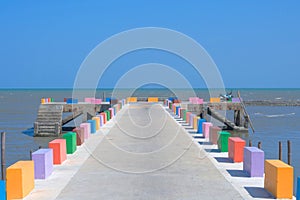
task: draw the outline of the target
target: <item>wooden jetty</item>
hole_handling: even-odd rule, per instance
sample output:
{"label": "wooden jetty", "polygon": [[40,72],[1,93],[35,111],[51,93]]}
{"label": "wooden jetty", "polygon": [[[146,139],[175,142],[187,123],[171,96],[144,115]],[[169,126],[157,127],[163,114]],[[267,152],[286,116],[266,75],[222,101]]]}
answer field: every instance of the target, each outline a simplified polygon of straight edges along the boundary
{"label": "wooden jetty", "polygon": [[[62,126],[82,115],[83,121],[90,119],[95,116],[97,112],[102,112],[112,106],[109,102],[104,102],[100,104],[96,104],[84,103],[84,102],[76,104],[68,104],[64,102],[52,102],[50,103],[41,104],[39,108],[36,121],[34,124],[34,136],[57,136],[61,134],[62,130]],[[72,114],[63,119],[63,113],[70,113]]]}

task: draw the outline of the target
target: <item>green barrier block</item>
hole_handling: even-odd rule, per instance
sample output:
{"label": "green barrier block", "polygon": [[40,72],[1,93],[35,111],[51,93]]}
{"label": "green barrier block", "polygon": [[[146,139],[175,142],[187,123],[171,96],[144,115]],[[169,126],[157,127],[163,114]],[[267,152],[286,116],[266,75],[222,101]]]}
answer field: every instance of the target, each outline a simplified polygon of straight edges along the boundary
{"label": "green barrier block", "polygon": [[221,131],[220,133],[219,131],[218,145],[218,149],[222,152],[228,152],[228,140],[230,136],[230,133],[226,131]]}
{"label": "green barrier block", "polygon": [[111,119],[110,112],[109,110],[104,111],[106,112],[107,116],[107,121],[109,121]]}
{"label": "green barrier block", "polygon": [[66,146],[67,154],[73,154],[76,150],[77,148],[76,143],[77,145],[76,134],[75,132],[69,132],[65,134],[62,136],[65,140],[66,138]]}
{"label": "green barrier block", "polygon": [[183,113],[183,121],[186,121],[186,112],[187,112],[184,108]]}

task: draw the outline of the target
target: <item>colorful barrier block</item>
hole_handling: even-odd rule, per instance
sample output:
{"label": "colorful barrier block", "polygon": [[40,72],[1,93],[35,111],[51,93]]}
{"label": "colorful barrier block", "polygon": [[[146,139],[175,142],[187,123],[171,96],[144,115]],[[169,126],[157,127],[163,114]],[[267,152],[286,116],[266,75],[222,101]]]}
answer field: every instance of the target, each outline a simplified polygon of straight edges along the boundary
{"label": "colorful barrier block", "polygon": [[94,120],[87,120],[87,123],[90,123],[91,132],[92,134],[96,133],[96,121]]}
{"label": "colorful barrier block", "polygon": [[91,132],[90,123],[82,123],[79,125],[81,126],[79,127],[84,129],[84,138],[85,140],[89,138]]}
{"label": "colorful barrier block", "polygon": [[0,200],[6,200],[6,181],[4,180],[0,180]]}
{"label": "colorful barrier block", "polygon": [[104,124],[104,116],[102,115],[97,115],[98,118],[99,116],[100,122],[100,126],[101,128]]}
{"label": "colorful barrier block", "polygon": [[228,155],[230,159],[234,162],[243,162],[244,152],[244,148],[246,144],[245,140],[244,140],[239,137],[229,137],[228,142]]}
{"label": "colorful barrier block", "polygon": [[210,122],[203,122],[202,125],[202,129],[203,137],[205,138],[209,138],[210,127],[214,125]]}
{"label": "colorful barrier block", "polygon": [[97,117],[93,117],[92,120],[95,120],[96,124],[96,130],[99,130],[100,128],[100,118],[96,116]]}
{"label": "colorful barrier block", "polygon": [[115,113],[114,114],[114,109],[113,108],[109,108],[110,115],[110,119],[113,118]]}
{"label": "colorful barrier block", "polygon": [[84,133],[85,135],[84,131],[85,131],[83,127],[79,127],[75,128],[71,131],[76,133],[76,138],[77,146],[79,146],[83,144],[84,142],[85,137]]}
{"label": "colorful barrier block", "polygon": [[75,132],[70,132],[63,134],[62,138],[63,137],[66,141],[66,149],[67,154],[72,154],[76,151],[77,147],[76,134]]}
{"label": "colorful barrier block", "polygon": [[264,151],[261,150],[256,147],[245,147],[244,149],[244,153],[243,170],[251,177],[263,177],[264,173]]}
{"label": "colorful barrier block", "polygon": [[213,97],[211,98],[210,99],[210,103],[219,103],[220,102],[220,98],[218,97]]}
{"label": "colorful barrier block", "polygon": [[183,112],[182,116],[183,114],[182,118],[184,122],[185,121],[187,120],[187,113],[186,109],[183,109],[182,113]]}
{"label": "colorful barrier block", "polygon": [[107,121],[107,122],[111,119],[110,112],[111,111],[105,110],[107,111],[103,111],[106,113]]}
{"label": "colorful barrier block", "polygon": [[283,198],[287,199],[291,199],[293,196],[293,167],[279,160],[265,160],[265,171],[264,188],[269,192],[276,198],[283,199]]}
{"label": "colorful barrier block", "polygon": [[132,103],[137,102],[137,97],[128,97],[127,99],[127,103]]}
{"label": "colorful barrier block", "polygon": [[219,132],[223,130],[222,129],[216,126],[212,126],[208,128],[210,129],[209,137],[209,142],[213,144],[218,144]]}
{"label": "colorful barrier block", "polygon": [[195,114],[191,113],[189,117],[190,121],[189,119],[189,126],[193,126],[193,122],[194,116],[197,116]]}
{"label": "colorful barrier block", "polygon": [[180,116],[180,111],[179,113],[180,106],[176,106],[176,115],[179,116]]}
{"label": "colorful barrier block", "polygon": [[230,133],[225,131],[221,131],[220,133],[219,131],[218,144],[218,149],[222,152],[228,152],[228,140],[230,136]]}
{"label": "colorful barrier block", "polygon": [[78,99],[68,98],[66,102],[68,104],[77,104],[78,103]]}
{"label": "colorful barrier block", "polygon": [[158,102],[158,97],[148,97],[148,102]]}
{"label": "colorful barrier block", "polygon": [[195,115],[193,119],[193,129],[196,130],[198,129],[198,119],[199,119],[201,118]]}
{"label": "colorful barrier block", "polygon": [[23,198],[31,192],[34,187],[34,161],[19,161],[17,162],[6,169],[6,180],[7,180],[6,184],[7,196],[7,200],[17,199],[21,199]]}
{"label": "colorful barrier block", "polygon": [[49,149],[40,149],[32,153],[32,159],[34,162],[34,175],[35,179],[45,179],[52,174],[53,170],[53,149]]}
{"label": "colorful barrier block", "polygon": [[190,124],[188,123],[190,123],[190,118],[191,112],[186,112],[186,123]]}
{"label": "colorful barrier block", "polygon": [[100,113],[101,116],[103,116],[103,124],[106,124],[107,120],[107,114],[104,112]]}
{"label": "colorful barrier block", "polygon": [[238,98],[232,98],[232,103],[240,103],[240,99]]}
{"label": "colorful barrier block", "polygon": [[202,126],[205,121],[206,123],[206,120],[204,119],[199,119],[198,122],[198,126],[197,133],[202,133],[203,131]]}
{"label": "colorful barrier block", "polygon": [[57,165],[63,163],[66,159],[66,140],[64,139],[56,139],[50,142],[49,143],[49,148],[53,149],[53,164]]}

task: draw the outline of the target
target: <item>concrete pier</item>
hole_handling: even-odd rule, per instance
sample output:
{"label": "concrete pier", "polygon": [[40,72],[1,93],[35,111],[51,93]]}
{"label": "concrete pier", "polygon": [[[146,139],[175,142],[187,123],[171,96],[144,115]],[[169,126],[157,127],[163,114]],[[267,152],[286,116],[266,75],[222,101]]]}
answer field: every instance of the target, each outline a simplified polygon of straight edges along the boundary
{"label": "concrete pier", "polygon": [[155,104],[142,103],[125,106],[115,118],[104,127],[102,131],[92,136],[75,154],[70,156],[64,164],[56,167],[51,177],[43,182],[36,180],[36,187],[26,199],[149,199],[243,199],[240,194],[225,178],[206,155],[205,150],[199,148],[185,129],[166,112],[161,105]]}

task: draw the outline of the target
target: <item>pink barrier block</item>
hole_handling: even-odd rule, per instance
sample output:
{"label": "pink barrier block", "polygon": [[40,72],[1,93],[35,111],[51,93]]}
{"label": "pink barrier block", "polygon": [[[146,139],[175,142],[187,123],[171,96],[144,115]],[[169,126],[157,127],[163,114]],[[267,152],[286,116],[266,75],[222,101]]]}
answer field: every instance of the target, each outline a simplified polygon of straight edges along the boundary
{"label": "pink barrier block", "polygon": [[84,139],[88,139],[90,135],[91,131],[90,123],[82,123],[81,122],[80,127],[84,129]]}
{"label": "pink barrier block", "polygon": [[85,100],[84,98],[85,102],[90,103],[92,103],[92,100],[96,98],[85,98]]}
{"label": "pink barrier block", "polygon": [[204,138],[209,138],[209,135],[210,127],[213,126],[212,123],[208,122],[203,122],[202,125],[202,129]]}
{"label": "pink barrier block", "polygon": [[95,104],[101,104],[102,103],[102,99],[95,99]]}

